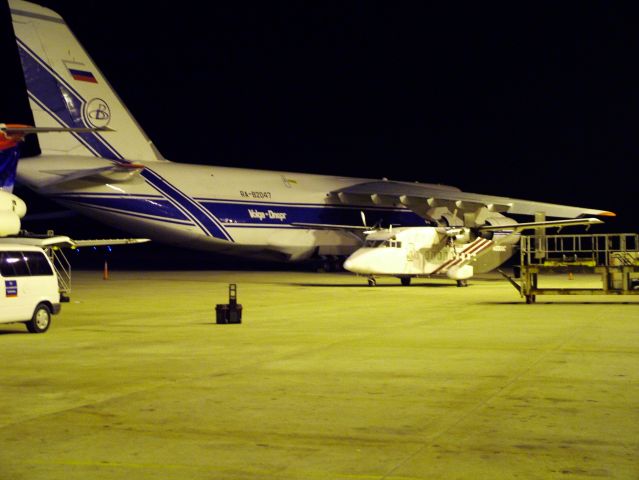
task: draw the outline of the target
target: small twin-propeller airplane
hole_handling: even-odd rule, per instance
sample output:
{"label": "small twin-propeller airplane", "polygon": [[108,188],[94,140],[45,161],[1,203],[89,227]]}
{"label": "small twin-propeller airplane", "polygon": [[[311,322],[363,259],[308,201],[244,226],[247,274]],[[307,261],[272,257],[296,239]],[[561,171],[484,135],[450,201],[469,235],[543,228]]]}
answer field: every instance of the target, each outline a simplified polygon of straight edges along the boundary
{"label": "small twin-propeller airplane", "polygon": [[593,225],[604,223],[596,217],[570,220],[516,223],[500,226],[484,226],[475,228],[457,227],[401,227],[370,231],[367,235],[363,246],[354,252],[344,263],[344,269],[367,276],[370,287],[376,285],[376,277],[383,276],[398,277],[403,285],[409,285],[412,277],[426,277],[443,275],[456,281],[458,286],[467,286],[467,280],[477,273],[484,273],[499,267],[512,256],[520,237],[520,232],[525,230],[576,225]]}
{"label": "small twin-propeller airplane", "polygon": [[[19,161],[17,176],[18,181],[55,202],[125,231],[160,242],[198,250],[246,256],[296,261],[317,257],[343,257],[352,254],[345,267],[365,274],[386,273],[405,278],[415,275],[445,274],[462,281],[469,274],[469,257],[478,258],[483,251],[490,254],[472,265],[474,271],[495,267],[512,255],[517,222],[505,214],[575,219],[586,216],[615,215],[606,211],[464,192],[457,188],[443,185],[256,170],[169,162],[159,153],[58,14],[34,4],[18,0],[9,0],[19,57],[21,61],[30,106],[37,128],[77,128],[90,130],[62,132],[56,135],[38,135],[41,154]],[[399,227],[367,235],[365,246],[359,219],[364,214],[373,224]],[[390,257],[380,258],[395,248],[395,266],[387,266]],[[491,239],[488,231],[494,226],[498,230]]]}

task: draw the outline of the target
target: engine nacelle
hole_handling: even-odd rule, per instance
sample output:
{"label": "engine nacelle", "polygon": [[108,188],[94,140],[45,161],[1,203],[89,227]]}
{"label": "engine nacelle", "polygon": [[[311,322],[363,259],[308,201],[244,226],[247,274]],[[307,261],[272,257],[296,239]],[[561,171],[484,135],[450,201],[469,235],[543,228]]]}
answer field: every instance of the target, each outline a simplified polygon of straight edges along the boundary
{"label": "engine nacelle", "polygon": [[449,237],[453,238],[455,244],[460,245],[464,245],[471,241],[471,230],[468,228],[464,228],[461,227],[457,228],[449,228],[447,233]]}
{"label": "engine nacelle", "polygon": [[5,236],[11,235],[15,235],[19,233],[21,224],[20,221],[20,217],[13,212],[7,211],[0,211],[0,237]]}
{"label": "engine nacelle", "polygon": [[472,277],[474,273],[474,268],[470,265],[465,265],[459,268],[455,267],[448,270],[446,274],[450,279],[455,280],[466,280]]}
{"label": "engine nacelle", "polygon": [[25,202],[18,197],[6,191],[0,191],[0,236],[14,235],[19,233],[21,224],[20,223],[20,219],[26,214],[27,208]]}
{"label": "engine nacelle", "polygon": [[[512,232],[512,229],[504,228],[504,231],[480,231],[479,235],[484,238],[496,241],[502,245],[513,245],[519,242],[520,234]],[[485,219],[485,223],[488,225],[497,227],[502,226],[511,226],[518,223],[513,219],[502,215],[498,213],[496,213]]]}
{"label": "engine nacelle", "polygon": [[0,191],[0,212],[5,212],[7,211],[15,213],[19,218],[23,218],[26,214],[27,210],[26,203],[21,199],[15,195],[11,193],[4,191]]}
{"label": "engine nacelle", "polygon": [[438,224],[445,226],[453,227],[460,226],[460,227],[464,225],[464,223],[462,219],[448,211],[442,214],[437,220]]}
{"label": "engine nacelle", "polygon": [[513,219],[497,213],[495,213],[485,219],[485,223],[492,226],[512,225],[518,223]]}

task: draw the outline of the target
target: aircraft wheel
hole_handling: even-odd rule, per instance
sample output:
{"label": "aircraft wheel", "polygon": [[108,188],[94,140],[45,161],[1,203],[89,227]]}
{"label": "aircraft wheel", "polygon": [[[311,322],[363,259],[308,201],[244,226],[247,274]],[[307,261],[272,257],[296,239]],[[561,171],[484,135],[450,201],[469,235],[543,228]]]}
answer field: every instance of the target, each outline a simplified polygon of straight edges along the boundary
{"label": "aircraft wheel", "polygon": [[40,303],[36,308],[33,315],[31,320],[25,323],[27,328],[29,332],[34,333],[43,333],[47,331],[51,323],[51,312],[49,308],[46,304]]}
{"label": "aircraft wheel", "polygon": [[367,281],[368,281],[368,286],[372,287],[376,286],[376,279],[372,277],[369,277]]}
{"label": "aircraft wheel", "polygon": [[409,286],[411,283],[411,277],[401,277],[400,279],[402,287],[403,286]]}
{"label": "aircraft wheel", "polygon": [[468,281],[466,280],[457,280],[457,287],[467,287],[468,285]]}
{"label": "aircraft wheel", "polygon": [[527,304],[531,304],[535,303],[536,299],[536,296],[534,295],[526,295],[526,302]]}

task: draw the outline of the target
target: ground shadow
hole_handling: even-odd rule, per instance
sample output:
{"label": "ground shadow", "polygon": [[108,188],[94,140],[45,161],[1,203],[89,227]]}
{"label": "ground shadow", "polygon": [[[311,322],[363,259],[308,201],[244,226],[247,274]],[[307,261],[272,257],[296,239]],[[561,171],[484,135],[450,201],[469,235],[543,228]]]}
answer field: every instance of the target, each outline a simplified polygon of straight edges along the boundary
{"label": "ground shadow", "polygon": [[532,304],[527,304],[523,299],[520,301],[492,302],[478,302],[477,305],[520,305],[533,307],[536,305],[608,305],[635,305],[639,306],[639,302],[627,301],[622,302],[602,301],[561,301],[563,302],[547,300],[538,300]]}
{"label": "ground shadow", "polygon": [[365,283],[350,283],[346,284],[338,283],[289,283],[290,286],[309,287],[321,287],[356,288],[365,288],[373,290],[383,288],[401,288],[405,289],[414,288],[428,288],[451,287],[458,288],[455,284],[441,283],[417,284],[406,286],[399,284],[378,284],[373,287],[369,286]]}
{"label": "ground shadow", "polygon": [[19,330],[4,330],[0,329],[0,336],[7,335],[17,334],[24,335],[28,335],[29,333],[30,332]]}

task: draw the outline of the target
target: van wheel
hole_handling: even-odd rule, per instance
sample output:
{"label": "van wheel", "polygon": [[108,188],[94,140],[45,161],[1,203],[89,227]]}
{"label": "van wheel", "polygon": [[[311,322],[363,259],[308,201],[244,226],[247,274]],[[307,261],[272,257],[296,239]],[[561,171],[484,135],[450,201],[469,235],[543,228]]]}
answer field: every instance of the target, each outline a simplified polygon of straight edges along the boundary
{"label": "van wheel", "polygon": [[51,312],[49,308],[46,304],[39,304],[36,308],[33,315],[31,320],[25,323],[27,328],[29,332],[34,333],[43,333],[47,331],[50,325],[51,321]]}

